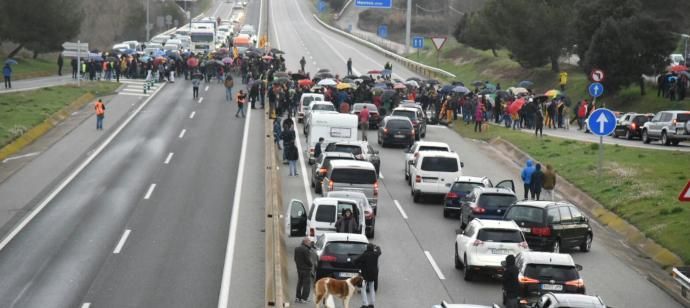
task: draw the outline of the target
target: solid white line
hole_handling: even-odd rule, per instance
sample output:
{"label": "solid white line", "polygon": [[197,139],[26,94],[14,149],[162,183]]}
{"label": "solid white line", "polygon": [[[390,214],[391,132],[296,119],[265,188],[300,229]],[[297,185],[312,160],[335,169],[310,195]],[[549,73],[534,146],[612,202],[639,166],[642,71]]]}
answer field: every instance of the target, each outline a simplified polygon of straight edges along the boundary
{"label": "solid white line", "polygon": [[169,164],[169,163],[171,160],[174,154],[173,152],[170,152],[166,158],[164,162],[164,164]]}
{"label": "solid white line", "polygon": [[440,280],[445,280],[445,277],[436,263],[433,258],[429,251],[424,251],[425,254],[432,267]]}
{"label": "solid white line", "polygon": [[205,97],[200,97],[198,101],[199,104],[202,103],[202,102],[204,98]]}
{"label": "solid white line", "polygon": [[190,115],[189,118],[192,119],[193,119],[196,113],[194,110]]}
{"label": "solid white line", "polygon": [[2,251],[7,245],[30,221],[67,186],[73,181],[75,177],[92,162],[114,139],[151,100],[157,92],[164,88],[165,84],[159,88],[134,111],[96,150],[93,155],[90,156],[80,165],[63,181],[27,216],[0,242],[0,251]]}
{"label": "solid white line", "polygon": [[241,203],[241,197],[246,158],[247,154],[247,146],[249,130],[251,118],[251,108],[247,108],[247,113],[244,127],[241,151],[240,156],[233,201],[230,225],[229,226],[229,232],[221,284],[218,303],[218,308],[227,308],[228,306],[232,271],[234,254],[235,243],[236,241],[239,210]]}
{"label": "solid white line", "polygon": [[186,129],[182,129],[182,130],[178,136],[178,138],[183,138],[186,132]]}
{"label": "solid white line", "polygon": [[91,304],[92,303],[87,302],[86,303],[82,303],[84,304],[80,307],[83,308],[90,308]]}
{"label": "solid white line", "polygon": [[135,93],[121,92],[118,92],[118,95],[136,96],[138,96],[149,97],[150,95],[149,94],[137,93],[139,94]]}
{"label": "solid white line", "polygon": [[144,197],[144,199],[150,199],[151,196],[153,192],[156,187],[156,184],[154,183],[152,183],[149,188],[147,192]]}
{"label": "solid white line", "polygon": [[131,230],[130,229],[126,229],[120,239],[120,240],[115,248],[113,252],[115,254],[119,254],[121,251],[130,234]]}
{"label": "solid white line", "polygon": [[9,161],[18,159],[31,157],[34,156],[38,155],[42,152],[31,152],[33,153],[29,153],[21,155],[5,158],[2,162],[5,163]]}
{"label": "solid white line", "polygon": [[384,178],[384,176],[382,172],[380,170],[379,173],[379,178],[383,180]]}
{"label": "solid white line", "polygon": [[205,89],[205,91],[208,91],[209,87],[210,86],[206,86]]}
{"label": "solid white line", "polygon": [[394,200],[394,203],[402,216],[404,219],[408,219],[408,217],[407,215],[400,204],[397,200]]}

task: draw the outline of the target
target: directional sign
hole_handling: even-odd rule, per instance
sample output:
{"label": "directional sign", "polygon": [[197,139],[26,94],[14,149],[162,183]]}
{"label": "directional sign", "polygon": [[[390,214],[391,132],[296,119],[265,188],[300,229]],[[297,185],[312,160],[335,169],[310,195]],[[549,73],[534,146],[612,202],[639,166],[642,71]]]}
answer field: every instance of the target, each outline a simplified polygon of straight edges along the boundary
{"label": "directional sign", "polygon": [[437,50],[440,50],[444,44],[447,39],[447,37],[432,37],[431,39],[433,43]]}
{"label": "directional sign", "polygon": [[[75,42],[66,42],[62,44],[62,48],[66,50],[77,50],[78,48],[77,43]],[[88,50],[88,43],[82,43],[78,44],[80,45],[79,49],[84,50]]]}
{"label": "directional sign", "polygon": [[595,98],[599,97],[603,94],[604,90],[604,86],[600,83],[596,82],[589,84],[588,90],[590,95],[591,96]]}
{"label": "directional sign", "polygon": [[355,7],[376,8],[391,8],[392,6],[392,0],[355,0]]}
{"label": "directional sign", "polygon": [[82,58],[88,58],[90,54],[88,51],[89,50],[82,50],[78,52],[75,50],[67,50],[62,52],[62,56],[64,57],[75,58],[78,56]]}
{"label": "directional sign", "polygon": [[321,13],[325,11],[326,7],[326,5],[324,1],[319,1],[318,4],[318,12]]}
{"label": "directional sign", "polygon": [[377,32],[379,37],[386,38],[388,37],[388,29],[386,24],[380,24],[378,28],[378,32]]}
{"label": "directional sign", "polygon": [[418,49],[422,49],[424,46],[424,37],[420,36],[416,36],[412,38],[412,47]]}
{"label": "directional sign", "polygon": [[678,198],[679,201],[684,202],[690,202],[690,182],[689,180],[685,187],[681,192]]}
{"label": "directional sign", "polygon": [[611,110],[604,108],[599,108],[594,111],[587,120],[588,127],[593,134],[599,136],[606,136],[611,134],[614,130],[616,126],[616,119],[615,115]]}
{"label": "directional sign", "polygon": [[590,74],[590,77],[593,82],[597,82],[598,83],[603,82],[603,81],[605,77],[603,70],[597,69],[593,69]]}

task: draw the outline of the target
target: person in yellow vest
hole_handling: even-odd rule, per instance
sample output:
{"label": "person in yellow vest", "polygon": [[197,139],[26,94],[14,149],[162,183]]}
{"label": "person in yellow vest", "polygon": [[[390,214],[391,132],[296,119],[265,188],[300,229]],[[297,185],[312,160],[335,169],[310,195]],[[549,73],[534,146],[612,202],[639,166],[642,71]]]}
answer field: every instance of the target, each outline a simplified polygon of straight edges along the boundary
{"label": "person in yellow vest", "polygon": [[103,121],[105,113],[105,106],[101,99],[99,99],[95,104],[95,110],[97,123],[97,130],[103,130]]}
{"label": "person in yellow vest", "polygon": [[559,82],[561,91],[565,91],[568,79],[568,73],[566,72],[563,72],[559,73]]}

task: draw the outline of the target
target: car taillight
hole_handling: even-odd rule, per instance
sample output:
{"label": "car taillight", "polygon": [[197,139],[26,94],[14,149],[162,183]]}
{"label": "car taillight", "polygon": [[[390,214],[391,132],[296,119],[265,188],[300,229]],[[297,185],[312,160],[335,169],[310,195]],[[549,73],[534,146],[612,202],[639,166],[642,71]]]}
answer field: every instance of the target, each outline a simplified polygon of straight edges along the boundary
{"label": "car taillight", "polygon": [[315,150],[314,148],[310,148],[309,151],[312,155],[313,154]]}
{"label": "car taillight", "polygon": [[459,199],[459,195],[457,193],[453,192],[450,192],[446,194],[446,199],[452,199],[450,200]]}
{"label": "car taillight", "polygon": [[518,279],[520,284],[538,284],[539,282],[539,280],[527,277],[520,275],[519,275]]}
{"label": "car taillight", "polygon": [[377,180],[374,184],[374,193],[373,191],[374,196],[378,196],[379,190],[379,185]]}
{"label": "car taillight", "polygon": [[544,237],[550,237],[551,235],[551,228],[547,226],[548,227],[532,227],[531,229],[531,233],[534,235]]}
{"label": "car taillight", "polygon": [[565,282],[565,285],[572,286],[579,288],[585,287],[584,286],[584,281],[581,279],[575,279],[577,280],[573,280]]}
{"label": "car taillight", "polygon": [[415,129],[412,129],[410,135],[415,135]]}
{"label": "car taillight", "polygon": [[335,262],[337,258],[335,256],[327,255],[323,255],[320,257],[320,261],[329,262]]}
{"label": "car taillight", "polygon": [[310,228],[310,229],[309,233],[310,237],[315,237],[315,230],[314,228]]}
{"label": "car taillight", "polygon": [[414,120],[412,121],[411,121],[414,126],[415,124],[415,127],[418,123],[418,121]]}
{"label": "car taillight", "polygon": [[471,209],[474,214],[481,214],[486,212],[486,209],[481,207],[475,207]]}
{"label": "car taillight", "polygon": [[522,241],[524,242],[520,242],[519,245],[518,243],[519,247],[526,249],[529,249],[528,243],[526,241]]}
{"label": "car taillight", "polygon": [[320,167],[319,172],[321,175],[325,175],[327,172],[327,168],[321,168]]}
{"label": "car taillight", "polygon": [[473,242],[473,246],[478,246],[483,245],[484,242],[480,240],[476,240]]}
{"label": "car taillight", "polygon": [[421,183],[421,176],[417,175],[415,178],[415,182],[417,183]]}
{"label": "car taillight", "polygon": [[329,191],[332,191],[334,187],[334,182],[333,180],[329,180],[329,184],[328,185]]}
{"label": "car taillight", "polygon": [[636,125],[637,127],[636,123],[632,122],[634,123],[631,123],[631,129],[634,129],[632,130],[636,129]]}

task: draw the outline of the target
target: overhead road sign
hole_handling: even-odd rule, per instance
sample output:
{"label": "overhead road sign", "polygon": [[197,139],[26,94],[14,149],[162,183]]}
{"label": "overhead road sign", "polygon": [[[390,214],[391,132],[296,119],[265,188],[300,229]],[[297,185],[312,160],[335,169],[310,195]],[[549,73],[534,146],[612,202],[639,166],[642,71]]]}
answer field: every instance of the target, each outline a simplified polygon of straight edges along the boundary
{"label": "overhead road sign", "polygon": [[603,70],[597,69],[593,69],[590,74],[590,78],[593,82],[600,83],[604,81],[605,75]]}
{"label": "overhead road sign", "polygon": [[443,46],[445,43],[447,39],[447,37],[432,37],[431,39],[433,43],[437,50],[440,50]]}
{"label": "overhead road sign", "polygon": [[588,89],[590,96],[594,97],[595,98],[600,97],[604,92],[604,87],[601,83],[595,82],[589,85]]}
{"label": "overhead road sign", "polygon": [[599,108],[594,111],[587,120],[587,123],[591,132],[595,135],[600,136],[607,136],[611,134],[614,130],[616,126],[616,119],[615,115],[611,110],[604,108]]}
{"label": "overhead road sign", "polygon": [[392,6],[392,0],[355,0],[355,7],[374,8],[391,8]]}
{"label": "overhead road sign", "polygon": [[418,49],[422,49],[424,46],[424,37],[420,36],[414,36],[412,40],[412,47]]}
{"label": "overhead road sign", "polygon": [[690,181],[688,181],[688,182],[684,188],[681,192],[678,198],[679,201],[684,202],[690,202]]}

